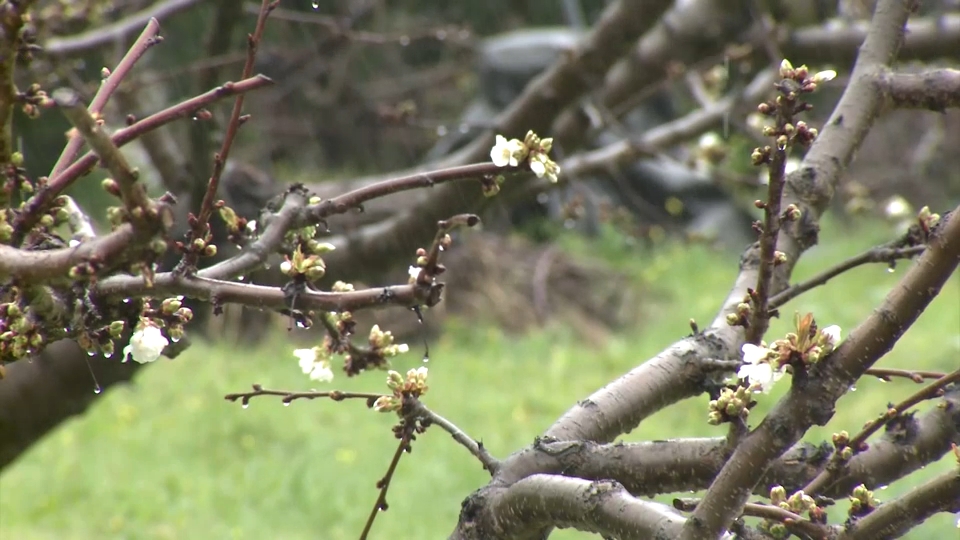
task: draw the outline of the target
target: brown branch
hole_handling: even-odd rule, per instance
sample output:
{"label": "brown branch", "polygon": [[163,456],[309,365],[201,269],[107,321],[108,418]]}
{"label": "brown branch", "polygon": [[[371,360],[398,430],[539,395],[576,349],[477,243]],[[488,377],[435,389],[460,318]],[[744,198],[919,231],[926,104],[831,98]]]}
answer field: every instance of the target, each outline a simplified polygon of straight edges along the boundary
{"label": "brown branch", "polygon": [[239,401],[246,408],[252,398],[264,396],[275,396],[281,398],[282,403],[287,404],[300,399],[308,400],[328,398],[334,401],[342,401],[346,399],[362,399],[370,403],[384,395],[376,393],[346,392],[337,390],[300,392],[294,391],[274,390],[266,389],[258,384],[252,384],[252,391],[224,395],[225,400],[233,402]]}
{"label": "brown branch", "polygon": [[108,25],[100,26],[78,35],[54,38],[47,40],[43,47],[43,53],[48,56],[72,56],[82,54],[89,50],[122,41],[145,24],[151,24],[150,21],[162,20],[187,9],[198,3],[198,0],[166,0],[156,3],[143,10],[125,17]]}
{"label": "brown branch", "polygon": [[0,163],[4,166],[10,163],[12,154],[15,148],[12,136],[12,128],[13,112],[17,99],[15,75],[17,59],[21,45],[23,45],[22,34],[23,27],[27,20],[26,15],[31,6],[35,2],[31,0],[22,2],[6,2],[0,5],[0,57]]}
{"label": "brown branch", "polygon": [[[159,24],[156,19],[151,18],[147,23],[146,27],[115,68],[106,79],[102,81],[88,108],[90,114],[98,118],[111,96],[130,72],[136,63],[150,47],[158,43]],[[76,137],[71,136],[48,177],[53,178],[59,174],[74,160],[82,145],[83,139]]]}
{"label": "brown branch", "polygon": [[496,473],[500,466],[500,461],[493,457],[480,441],[475,440],[453,423],[428,408],[421,401],[416,400],[412,414],[427,421],[432,425],[436,425],[451,435],[454,440],[469,451],[472,455],[478,459],[484,468],[492,474]]}
{"label": "brown branch", "polygon": [[639,500],[631,495],[618,483],[607,480],[590,481],[554,475],[534,474],[516,482],[496,494],[485,496],[476,493],[465,501],[462,514],[474,516],[474,521],[485,524],[482,529],[458,529],[450,539],[457,540],[476,540],[492,538],[509,538],[526,533],[525,538],[541,538],[534,532],[548,526],[570,527],[622,540],[637,540],[657,537],[670,538],[678,533],[684,519],[671,508],[658,503]]}
{"label": "brown branch", "polygon": [[865,371],[865,375],[869,375],[874,376],[885,382],[889,382],[892,377],[899,377],[911,379],[914,382],[920,384],[926,379],[940,379],[947,374],[940,372],[920,371],[884,368],[870,368]]}
{"label": "brown branch", "polygon": [[[191,229],[191,235],[188,240],[204,239],[207,233],[209,220],[213,210],[214,203],[216,199],[219,181],[240,125],[245,93],[238,93],[236,97],[221,147],[214,159],[214,166],[198,213]],[[256,53],[261,41],[269,13],[277,6],[280,0],[262,0],[261,10],[253,33],[248,35],[247,46],[247,56],[242,75],[242,79],[246,79],[252,76],[256,59]],[[186,252],[182,261],[183,267],[195,268],[199,254]]]}
{"label": "brown branch", "polygon": [[[960,380],[960,369],[941,378],[920,390],[899,403],[888,408],[886,412],[867,424],[843,446],[851,448],[854,454],[858,453],[864,445],[869,437],[896,418],[904,414],[907,410],[923,401],[938,397],[945,387]],[[841,472],[846,461],[843,457],[841,451],[843,447],[839,447],[835,451],[825,469],[803,488],[804,493],[812,496],[823,490]]]}
{"label": "brown branch", "polygon": [[388,507],[386,500],[387,493],[400,459],[404,452],[409,452],[412,438],[414,434],[416,424],[412,422],[406,422],[399,428],[403,430],[397,448],[384,477],[379,480],[377,484],[379,491],[378,497],[370,513],[360,536],[360,540],[366,540],[372,528],[373,523],[377,515],[382,511],[386,511]]}
{"label": "brown branch", "polygon": [[[199,109],[222,98],[264,87],[273,82],[263,74],[234,83],[230,82],[203,94],[177,104],[152,115],[114,133],[112,140],[116,146],[121,147],[142,134],[181,118],[189,117]],[[69,166],[59,175],[53,178],[28,201],[25,208],[18,217],[14,224],[15,229],[14,244],[21,242],[23,238],[36,224],[43,212],[47,210],[56,197],[83,175],[87,173],[96,165],[98,158],[95,153],[89,152]]]}
{"label": "brown branch", "polygon": [[940,512],[960,512],[960,472],[954,468],[912,489],[900,497],[882,505],[841,533],[837,540],[879,540],[904,537],[912,528],[918,525],[934,514]]}
{"label": "brown branch", "polygon": [[888,105],[894,107],[924,109],[941,112],[948,108],[960,107],[960,70],[952,69],[937,69],[916,73],[905,73],[885,72],[878,75],[878,85],[886,97]]}
{"label": "brown branch", "polygon": [[130,224],[123,224],[110,234],[82,243],[74,247],[40,251],[28,251],[0,244],[0,278],[17,280],[27,283],[66,283],[72,280],[67,275],[71,268],[79,264],[95,261],[112,263],[130,249],[136,242],[168,229],[172,225],[173,217],[170,208],[165,205],[156,205],[158,217],[149,221],[155,224],[154,228],[138,231]]}
{"label": "brown branch", "polygon": [[[124,156],[103,127],[82,104],[79,95],[71,89],[63,88],[54,91],[52,98],[63,113],[111,173],[118,186],[122,200],[134,224],[139,225],[153,206],[142,183],[137,183],[139,173],[131,167]],[[75,136],[71,140],[82,140]],[[139,208],[140,216],[136,215]]]}
{"label": "brown branch", "polygon": [[820,273],[809,279],[785,289],[771,298],[769,303],[770,309],[776,309],[804,293],[818,286],[826,284],[829,280],[861,265],[872,263],[890,263],[897,260],[911,258],[923,253],[927,246],[903,246],[899,240],[888,244],[874,247],[858,255],[844,261]]}
{"label": "brown branch", "polygon": [[[794,29],[784,28],[780,42],[785,55],[789,58],[800,58],[809,65],[835,64],[841,66],[852,66],[857,57],[858,49],[865,39],[869,28],[869,21],[854,21],[841,27],[822,25]],[[960,47],[960,14],[946,14],[941,17],[916,18],[908,22],[903,43],[898,56],[902,61],[915,60],[934,60],[940,58],[952,58]]]}
{"label": "brown branch", "polygon": [[[799,185],[788,186],[788,198],[803,197],[801,209],[807,220],[825,210],[843,168],[849,163],[880,110],[882,99],[872,83],[874,75],[893,60],[903,38],[903,29],[909,15],[907,5],[896,0],[880,0],[849,84],[836,108],[799,169],[791,175]],[[757,471],[765,470],[769,464],[797,441],[811,424],[825,422],[825,418],[815,414],[815,409],[828,419],[833,412],[824,410],[849,388],[849,383],[841,389],[832,385],[839,393],[828,402],[825,388],[800,390],[796,388],[776,406],[759,427],[745,437],[706,493],[703,502],[684,526],[680,540],[714,539],[730,527],[758,480]],[[957,263],[949,260],[949,250],[960,250],[960,239],[940,249],[931,248],[921,257],[927,265],[914,267],[905,280],[919,282],[945,280],[944,271]],[[924,295],[915,298],[905,311],[909,313],[902,326],[890,334],[894,341],[932,297]],[[798,257],[803,248],[788,233],[783,240],[788,263]],[[886,334],[868,330],[870,340],[885,345],[893,343]],[[852,340],[848,338],[839,348],[849,348]],[[742,271],[737,284],[746,277]],[[854,374],[859,376],[868,364]],[[803,191],[795,193],[799,186]]]}

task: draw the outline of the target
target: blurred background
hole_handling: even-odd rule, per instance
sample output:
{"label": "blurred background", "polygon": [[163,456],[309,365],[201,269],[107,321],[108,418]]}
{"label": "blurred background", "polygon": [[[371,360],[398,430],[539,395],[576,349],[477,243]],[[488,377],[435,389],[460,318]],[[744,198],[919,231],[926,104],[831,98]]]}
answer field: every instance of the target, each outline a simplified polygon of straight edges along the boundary
{"label": "blurred background", "polygon": [[[688,333],[691,318],[708,325],[737,272],[738,255],[752,240],[753,200],[763,196],[765,179],[748,161],[758,133],[756,119],[744,112],[681,144],[567,179],[556,189],[490,202],[483,210],[483,229],[460,234],[446,259],[444,302],[425,313],[424,323],[402,308],[359,316],[363,327],[378,323],[412,348],[393,363],[400,371],[428,363],[431,389],[424,401],[502,457],[528,444],[572,404]],[[232,308],[213,318],[198,305],[193,347],[174,361],[161,360],[95,402],[86,413],[67,421],[0,472],[0,539],[356,538],[377,495],[376,484],[393,454],[392,418],[369,411],[361,403],[298,402],[284,408],[277,400],[256,398],[246,410],[222,397],[255,384],[298,391],[316,386],[301,374],[291,350],[318,342],[317,332],[296,330],[280,315]],[[255,69],[277,83],[247,96],[245,110],[253,116],[241,129],[220,194],[239,213],[255,220],[267,201],[294,182],[303,182],[326,198],[394,171],[443,162],[488,129],[532,81],[580,41],[610,2],[599,0],[440,2],[421,0],[284,0],[271,15]],[[67,85],[92,97],[104,66],[114,66],[144,25],[128,22],[139,14],[158,15],[165,41],[148,52],[111,102],[105,117],[113,128],[239,77],[259,5],[232,0],[90,1],[38,2],[37,41],[46,48],[21,75],[50,89]],[[836,196],[818,245],[804,256],[793,277],[798,280],[900,234],[924,204],[941,213],[960,203],[960,113],[892,110],[878,120]],[[819,28],[838,35],[859,27],[870,12],[870,2],[772,1],[734,2],[697,43],[696,61],[665,60],[664,76],[610,110],[587,98],[579,106],[591,120],[578,148],[554,147],[559,159],[641,135],[744,86],[772,61],[754,36],[765,20],[796,31]],[[429,430],[402,461],[388,497],[391,509],[376,520],[373,538],[441,538],[454,529],[461,501],[488,478],[473,458],[437,430]],[[210,120],[184,120],[124,148],[157,195],[168,189],[179,196],[183,215],[199,201],[232,104],[228,99],[210,108]],[[821,325],[840,324],[846,335],[895,285],[907,263],[860,268],[789,303],[769,335],[785,333],[794,311],[814,313]],[[960,281],[957,276],[879,366],[948,372],[960,365]],[[865,380],[841,402],[830,426],[809,431],[807,440],[820,442],[841,429],[852,431],[916,389],[912,382]],[[631,441],[725,434],[706,423],[707,395],[660,412],[622,439]],[[49,174],[69,126],[52,114],[38,122],[18,115],[14,129],[33,177]],[[914,54],[902,68],[959,64],[960,9],[954,1],[927,2],[916,18],[943,32],[943,46]],[[844,87],[856,47],[790,60],[840,72],[839,79],[819,92],[808,124],[821,125]],[[330,269],[359,286],[404,282],[413,252],[371,266]],[[330,221],[331,234],[348,234],[394,216],[410,200],[400,196]],[[100,170],[73,186],[71,194],[96,217],[110,201],[99,188]],[[948,458],[878,492],[880,500],[890,499],[955,464]],[[343,390],[382,391],[381,373],[337,377],[331,386]],[[953,538],[955,519],[939,514],[907,538]],[[267,268],[250,279],[279,285],[275,272]],[[760,400],[754,423],[785,388]],[[585,534],[561,530],[554,538],[587,538]],[[832,517],[841,522],[846,506],[841,503]]]}

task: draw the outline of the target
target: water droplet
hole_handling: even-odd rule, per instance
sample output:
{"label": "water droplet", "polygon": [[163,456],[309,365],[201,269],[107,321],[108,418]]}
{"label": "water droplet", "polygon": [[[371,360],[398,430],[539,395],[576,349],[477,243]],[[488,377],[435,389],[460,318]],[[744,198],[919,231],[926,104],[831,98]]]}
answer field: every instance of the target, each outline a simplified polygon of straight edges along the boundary
{"label": "water droplet", "polygon": [[439,247],[439,251],[441,252],[445,251],[445,248],[441,245],[442,246],[437,246]]}
{"label": "water droplet", "polygon": [[87,355],[88,357],[92,357],[96,356],[97,353],[96,352],[91,350],[92,351],[87,351]]}
{"label": "water droplet", "polygon": [[288,407],[286,406],[290,406],[291,402],[283,402],[283,406]]}
{"label": "water droplet", "polygon": [[129,304],[131,300],[128,298],[124,298],[122,301],[123,303],[128,304]]}
{"label": "water droplet", "polygon": [[171,336],[170,341],[174,343],[178,343],[181,339],[180,337],[172,337]]}
{"label": "water droplet", "polygon": [[447,133],[447,127],[444,125],[441,125],[437,126],[436,131],[437,136],[442,137],[446,135]]}
{"label": "water droplet", "polygon": [[422,362],[425,363],[429,363],[430,359],[429,356],[425,355],[422,359]]}
{"label": "water droplet", "polygon": [[896,270],[892,267],[888,267],[887,270],[888,273],[894,273],[895,271]]}
{"label": "water droplet", "polygon": [[197,121],[198,119],[198,117],[197,116],[193,116],[192,119],[192,121]]}
{"label": "water droplet", "polygon": [[850,392],[856,392],[857,389],[856,386],[850,386],[849,389]]}
{"label": "water droplet", "polygon": [[313,9],[315,10],[319,9],[320,3],[320,1],[318,0],[312,0],[311,4]]}
{"label": "water droplet", "polygon": [[308,326],[305,322],[305,321],[301,319],[297,319],[296,322],[296,326],[299,328],[308,328]]}
{"label": "water droplet", "polygon": [[102,388],[99,384],[95,384],[94,391],[95,394],[99,394],[102,392]]}
{"label": "water droplet", "polygon": [[239,276],[237,279],[242,282],[243,281],[246,279],[246,276]]}
{"label": "water droplet", "polygon": [[409,36],[404,35],[399,38],[399,43],[400,45],[405,47],[409,45],[410,44],[410,40]]}
{"label": "water droplet", "polygon": [[242,406],[243,409],[247,409],[249,407],[249,403],[243,403]]}

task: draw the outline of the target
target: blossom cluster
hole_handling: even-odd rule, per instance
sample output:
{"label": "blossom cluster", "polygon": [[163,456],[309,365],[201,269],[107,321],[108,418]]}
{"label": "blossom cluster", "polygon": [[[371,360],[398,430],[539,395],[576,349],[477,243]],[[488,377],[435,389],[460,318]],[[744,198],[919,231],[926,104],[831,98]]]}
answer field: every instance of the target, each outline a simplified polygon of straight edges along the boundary
{"label": "blossom cluster", "polygon": [[490,153],[491,160],[497,167],[517,167],[524,162],[538,178],[546,178],[553,183],[557,182],[560,171],[559,165],[548,157],[554,140],[550,138],[541,139],[534,131],[528,131],[523,141],[516,139],[507,140],[503,135],[496,135],[496,142]]}
{"label": "blossom cluster", "polygon": [[392,390],[392,394],[379,397],[373,404],[374,410],[378,412],[391,412],[400,411],[406,398],[418,398],[427,392],[428,388],[426,383],[428,375],[428,368],[423,366],[408,370],[406,377],[395,371],[389,371],[386,382],[388,387]]}
{"label": "blossom cluster", "polygon": [[840,340],[841,330],[839,326],[834,325],[818,329],[811,313],[802,318],[798,314],[795,320],[796,331],[789,333],[782,339],[776,340],[769,346],[746,343],[742,347],[744,365],[738,371],[738,378],[748,380],[751,391],[769,393],[775,383],[782,378],[787,365],[805,366],[814,364],[835,349]]}

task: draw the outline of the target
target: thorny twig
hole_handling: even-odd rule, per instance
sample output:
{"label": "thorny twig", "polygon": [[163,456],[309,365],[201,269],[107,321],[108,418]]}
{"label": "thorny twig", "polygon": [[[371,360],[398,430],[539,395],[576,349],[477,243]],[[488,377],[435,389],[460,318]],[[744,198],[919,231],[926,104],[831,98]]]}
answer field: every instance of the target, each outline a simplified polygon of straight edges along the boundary
{"label": "thorny twig", "polygon": [[492,475],[496,473],[500,466],[500,461],[491,455],[481,441],[475,440],[454,424],[445,418],[426,407],[421,401],[418,400],[413,406],[415,414],[419,417],[427,420],[430,424],[437,425],[450,434],[456,442],[463,446],[480,461],[484,468]]}

